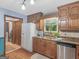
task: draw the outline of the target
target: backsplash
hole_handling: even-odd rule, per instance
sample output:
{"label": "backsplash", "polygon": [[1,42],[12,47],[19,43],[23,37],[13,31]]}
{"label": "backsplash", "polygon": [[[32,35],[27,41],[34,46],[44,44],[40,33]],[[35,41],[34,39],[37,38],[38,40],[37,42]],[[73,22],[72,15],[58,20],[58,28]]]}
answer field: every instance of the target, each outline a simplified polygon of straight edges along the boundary
{"label": "backsplash", "polygon": [[75,32],[60,32],[60,36],[66,37],[70,37],[79,38],[79,33]]}

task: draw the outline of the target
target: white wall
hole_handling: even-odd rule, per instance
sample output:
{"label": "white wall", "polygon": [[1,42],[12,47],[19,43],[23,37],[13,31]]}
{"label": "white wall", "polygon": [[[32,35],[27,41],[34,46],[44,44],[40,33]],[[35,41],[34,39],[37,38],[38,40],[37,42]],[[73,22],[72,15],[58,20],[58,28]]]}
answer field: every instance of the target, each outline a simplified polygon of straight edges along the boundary
{"label": "white wall", "polygon": [[0,37],[4,37],[4,16],[2,15],[4,15],[1,11],[0,14]]}
{"label": "white wall", "polygon": [[23,18],[24,22],[27,22],[27,16],[14,12],[6,9],[0,8],[0,39],[1,37],[0,42],[0,55],[3,55],[4,51],[4,15],[8,15],[16,17]]}
{"label": "white wall", "polygon": [[12,11],[2,8],[0,8],[0,37],[4,37],[4,15],[8,15],[16,17],[23,18],[23,22],[27,22],[27,16],[25,15],[19,14],[21,13],[17,13],[13,11]]}

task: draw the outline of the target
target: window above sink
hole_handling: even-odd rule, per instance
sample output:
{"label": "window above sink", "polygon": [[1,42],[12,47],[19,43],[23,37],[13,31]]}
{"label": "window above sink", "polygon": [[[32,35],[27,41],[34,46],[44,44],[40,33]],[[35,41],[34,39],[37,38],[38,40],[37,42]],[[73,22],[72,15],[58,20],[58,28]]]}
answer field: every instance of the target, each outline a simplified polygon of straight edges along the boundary
{"label": "window above sink", "polygon": [[44,21],[44,32],[58,32],[58,17],[54,17],[50,18],[46,18]]}

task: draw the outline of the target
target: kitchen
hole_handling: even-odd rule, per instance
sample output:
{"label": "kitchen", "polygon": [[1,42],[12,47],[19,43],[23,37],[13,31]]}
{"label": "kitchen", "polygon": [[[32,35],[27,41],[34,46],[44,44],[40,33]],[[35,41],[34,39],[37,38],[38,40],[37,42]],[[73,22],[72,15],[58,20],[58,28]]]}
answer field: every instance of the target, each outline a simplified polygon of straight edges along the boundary
{"label": "kitchen", "polygon": [[[18,0],[8,0],[8,2],[6,1],[0,1],[0,6],[4,8],[0,8],[0,40],[0,58],[4,58],[5,56],[10,59],[79,59],[79,1],[77,0],[67,0],[69,1],[61,0],[63,1],[57,0],[53,0],[55,1],[49,0],[39,0],[22,0],[18,2]],[[10,29],[10,34],[9,32]],[[6,23],[7,21],[7,25]],[[7,44],[8,43],[10,44]],[[9,53],[6,53],[7,52]]]}
{"label": "kitchen", "polygon": [[[79,39],[78,41],[79,37],[79,32],[78,34],[79,30],[79,1],[77,2],[71,3],[64,5],[58,7],[58,17],[51,17],[47,16],[49,17],[45,16],[48,18],[45,18],[41,12],[31,15],[29,15],[27,19],[28,19],[27,21],[28,23],[31,22],[35,23],[37,27],[38,31],[38,36],[33,37],[33,51],[46,56],[52,59],[79,59],[79,50],[78,52],[79,48]],[[34,20],[35,18],[36,20],[36,21]],[[41,17],[41,21],[40,19]],[[56,20],[58,21],[55,21]],[[54,23],[56,24],[53,24]],[[52,29],[53,28],[55,29]]]}

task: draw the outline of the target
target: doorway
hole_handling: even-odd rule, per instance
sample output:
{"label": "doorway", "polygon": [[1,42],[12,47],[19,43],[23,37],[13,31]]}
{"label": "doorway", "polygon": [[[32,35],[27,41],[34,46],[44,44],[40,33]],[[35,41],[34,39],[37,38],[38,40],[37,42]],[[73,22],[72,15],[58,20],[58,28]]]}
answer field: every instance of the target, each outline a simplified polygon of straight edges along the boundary
{"label": "doorway", "polygon": [[21,48],[21,31],[22,19],[20,18],[9,16],[5,15],[4,18],[4,27],[5,31],[4,29],[5,39],[5,54],[7,54],[16,50],[17,49]]}

